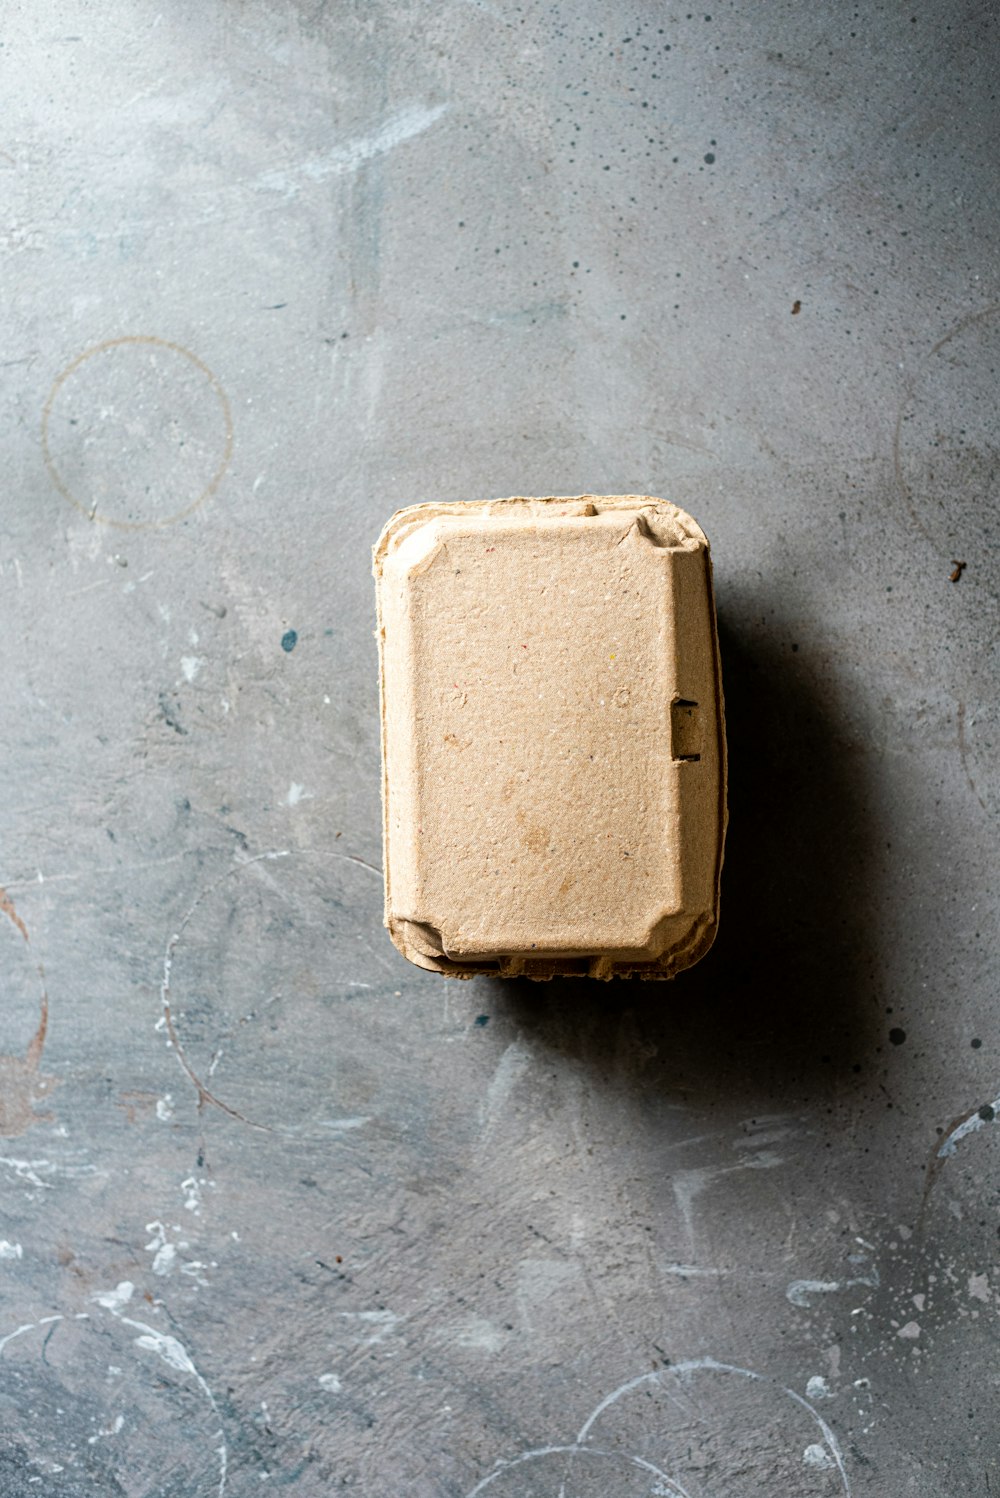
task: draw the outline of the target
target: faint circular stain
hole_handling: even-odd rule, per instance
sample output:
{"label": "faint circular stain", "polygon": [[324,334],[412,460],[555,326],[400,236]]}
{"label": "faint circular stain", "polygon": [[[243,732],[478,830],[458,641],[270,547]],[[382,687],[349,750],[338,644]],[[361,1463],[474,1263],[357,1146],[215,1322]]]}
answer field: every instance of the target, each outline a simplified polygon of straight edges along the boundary
{"label": "faint circular stain", "polygon": [[131,335],[103,342],[80,353],[56,378],[42,411],[41,438],[45,465],[57,490],[89,520],[129,530],[156,529],[188,516],[217,490],[233,453],[233,421],[228,399],[216,376],[195,354],[175,343],[148,335]]}
{"label": "faint circular stain", "polygon": [[984,538],[984,520],[995,512],[1000,490],[1000,447],[997,440],[997,392],[1000,363],[1000,306],[993,306],[964,318],[935,344],[906,385],[896,421],[893,443],[894,466],[898,488],[916,528],[946,556],[975,566]]}
{"label": "faint circular stain", "polygon": [[378,869],[346,851],[301,849],[255,856],[231,866],[196,895],[169,942],[162,991],[169,1040],[202,1102],[260,1130],[344,1141],[357,1140],[384,1099],[386,1082],[373,1074],[368,1051],[386,1018],[376,1000],[398,984],[395,953],[388,942],[372,942],[369,934],[379,927],[383,880]]}
{"label": "faint circular stain", "polygon": [[49,1498],[76,1498],[84,1491],[103,1494],[164,1493],[164,1473],[170,1473],[169,1491],[202,1498],[224,1495],[227,1453],[216,1400],[169,1327],[156,1326],[156,1312],[141,1302],[126,1306],[120,1318],[95,1306],[87,1313],[45,1316],[36,1323],[10,1329],[0,1340],[3,1369],[3,1439],[0,1443],[0,1493],[44,1493]]}
{"label": "faint circular stain", "polygon": [[[605,1398],[576,1437],[581,1446],[593,1439],[604,1449],[628,1451],[670,1471],[675,1482],[697,1493],[711,1492],[714,1498],[743,1498],[748,1492],[793,1493],[799,1498],[841,1498],[851,1492],[840,1450],[833,1432],[807,1399],[754,1371],[704,1358],[679,1363],[633,1380]],[[830,1460],[822,1466],[804,1459],[803,1452],[818,1445]],[[697,1430],[698,1440],[692,1445],[691,1430]]]}
{"label": "faint circular stain", "polygon": [[489,1492],[491,1498],[571,1498],[606,1498],[610,1492],[619,1498],[689,1498],[684,1489],[652,1462],[623,1453],[569,1445],[550,1447],[527,1453],[506,1463],[484,1478],[470,1491],[468,1498]]}

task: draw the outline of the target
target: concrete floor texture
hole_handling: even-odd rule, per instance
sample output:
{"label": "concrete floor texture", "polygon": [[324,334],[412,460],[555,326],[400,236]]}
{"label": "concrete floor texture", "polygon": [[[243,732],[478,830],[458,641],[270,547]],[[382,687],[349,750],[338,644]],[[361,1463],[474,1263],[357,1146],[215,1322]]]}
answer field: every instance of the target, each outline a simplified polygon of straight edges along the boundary
{"label": "concrete floor texture", "polygon": [[[0,1094],[0,1498],[238,1498],[271,1491],[373,1498],[984,1498],[1000,1494],[1000,1017],[997,1000],[997,376],[999,347],[996,9],[955,0],[669,4],[474,0],[10,0],[0,18],[4,429]],[[416,501],[585,492],[659,494],[693,513],[713,541],[729,731],[731,809],[719,939],[707,959],[671,984],[447,980],[407,965],[382,931],[377,674],[370,547],[393,509]]]}

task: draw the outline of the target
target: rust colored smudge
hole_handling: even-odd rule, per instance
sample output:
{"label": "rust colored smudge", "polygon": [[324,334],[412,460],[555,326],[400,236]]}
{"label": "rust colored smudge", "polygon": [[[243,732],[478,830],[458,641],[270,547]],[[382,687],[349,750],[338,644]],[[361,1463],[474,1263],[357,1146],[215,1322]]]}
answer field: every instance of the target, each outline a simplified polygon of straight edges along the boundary
{"label": "rust colored smudge", "polygon": [[[58,1078],[40,1073],[40,1064],[46,1039],[49,1007],[43,966],[38,963],[37,970],[40,983],[40,1012],[38,1025],[23,1057],[0,1054],[0,1137],[16,1137],[26,1132],[33,1124],[52,1120],[53,1114],[35,1112],[36,1105],[58,1085]],[[21,934],[26,944],[30,947],[30,938],[27,928],[6,891],[0,887],[0,911],[7,916]]]}
{"label": "rust colored smudge", "polygon": [[26,942],[30,941],[26,926],[17,912],[12,900],[4,889],[0,886],[0,911],[7,915],[20,932]]}

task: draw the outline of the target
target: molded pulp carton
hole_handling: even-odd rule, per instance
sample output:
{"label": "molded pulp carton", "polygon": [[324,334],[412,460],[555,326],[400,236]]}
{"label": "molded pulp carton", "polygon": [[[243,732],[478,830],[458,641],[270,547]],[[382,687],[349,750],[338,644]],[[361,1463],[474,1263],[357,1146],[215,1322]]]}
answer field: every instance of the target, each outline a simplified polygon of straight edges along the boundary
{"label": "molded pulp carton", "polygon": [[723,706],[708,541],[691,518],[671,504],[646,496],[623,495],[415,505],[393,515],[375,548],[381,675],[385,896],[385,922],[395,945],[412,963],[447,975],[671,977],[706,953],[715,935],[726,812]]}

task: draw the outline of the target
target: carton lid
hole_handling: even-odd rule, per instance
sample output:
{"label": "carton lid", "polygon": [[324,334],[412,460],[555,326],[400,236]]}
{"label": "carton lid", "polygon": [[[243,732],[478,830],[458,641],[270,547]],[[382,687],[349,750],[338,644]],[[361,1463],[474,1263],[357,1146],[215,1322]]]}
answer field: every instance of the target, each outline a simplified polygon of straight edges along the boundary
{"label": "carton lid", "polygon": [[394,515],[376,546],[382,683],[386,921],[394,940],[412,961],[458,975],[490,970],[544,976],[559,972],[671,974],[709,944],[716,920],[724,816],[722,708],[707,540],[695,523],[675,506],[644,496],[580,497],[417,505]]}

